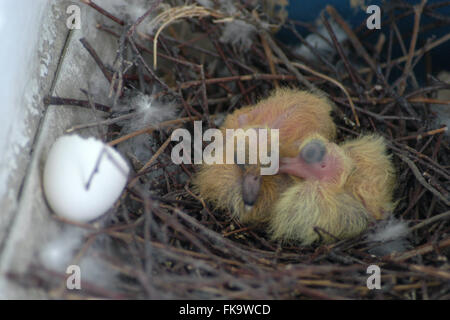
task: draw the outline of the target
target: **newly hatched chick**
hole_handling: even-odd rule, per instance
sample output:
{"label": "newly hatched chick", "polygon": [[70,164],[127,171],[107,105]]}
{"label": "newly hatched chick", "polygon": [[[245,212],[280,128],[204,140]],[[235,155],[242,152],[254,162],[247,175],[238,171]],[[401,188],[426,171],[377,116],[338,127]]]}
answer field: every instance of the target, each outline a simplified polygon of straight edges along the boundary
{"label": "newly hatched chick", "polygon": [[[273,203],[278,199],[279,193],[285,189],[291,180],[285,175],[260,175],[261,166],[258,164],[224,164],[202,164],[193,179],[194,190],[199,193],[202,198],[211,203],[218,209],[228,210],[243,223],[252,224],[260,224],[268,221]],[[248,142],[245,147],[248,151]],[[235,152],[237,147],[235,144]]]}
{"label": "newly hatched chick", "polygon": [[338,239],[350,238],[359,234],[367,228],[369,222],[386,217],[393,209],[392,195],[395,184],[395,171],[390,158],[386,153],[386,148],[382,137],[374,135],[367,135],[344,143],[339,146],[317,134],[307,137],[299,149],[298,157],[281,159],[280,173],[287,173],[293,175],[294,182],[280,197],[274,208],[274,214],[269,227],[273,239],[299,242],[304,245],[310,244],[318,240],[325,242],[332,242]]}
{"label": "newly hatched chick", "polygon": [[373,135],[365,135],[358,138],[343,143],[341,147],[354,162],[356,168],[349,177],[345,186],[346,190],[361,201],[372,217],[378,220],[387,218],[395,207],[395,202],[393,202],[393,192],[396,182],[396,176],[394,167],[391,158],[387,153],[384,139],[380,136],[372,134]]}
{"label": "newly hatched chick", "polygon": [[[253,106],[248,106],[237,110],[226,118],[221,129],[224,134],[226,129],[233,129],[266,128],[279,130],[279,145],[278,156],[283,157],[291,157],[295,156],[304,137],[316,132],[329,139],[334,139],[336,132],[336,128],[330,115],[331,106],[326,98],[308,92],[290,89],[275,90],[270,97]],[[260,164],[247,164],[242,165],[232,164],[215,164],[209,165],[203,164],[199,169],[193,181],[196,190],[204,199],[212,203],[219,209],[227,209],[243,223],[257,224],[266,222],[270,219],[273,203],[277,200],[279,195],[287,186],[291,179],[284,175],[260,175]],[[275,153],[278,150],[270,150]]]}
{"label": "newly hatched chick", "polygon": [[235,111],[225,119],[222,129],[231,129],[251,127],[268,127],[274,129],[279,129],[280,147],[280,156],[287,156],[295,155],[302,140],[307,136],[315,132],[330,140],[334,139],[336,135],[336,127],[330,115],[332,109],[330,101],[321,95],[294,89],[284,88],[273,91],[271,95],[266,99],[262,100],[255,105],[244,107]]}

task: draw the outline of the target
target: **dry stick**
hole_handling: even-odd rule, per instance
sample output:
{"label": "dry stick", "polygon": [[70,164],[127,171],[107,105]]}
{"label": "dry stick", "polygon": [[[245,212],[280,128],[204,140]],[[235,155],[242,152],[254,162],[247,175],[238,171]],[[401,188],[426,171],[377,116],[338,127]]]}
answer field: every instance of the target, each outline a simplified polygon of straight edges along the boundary
{"label": "dry stick", "polygon": [[410,102],[415,103],[415,102],[420,103],[426,103],[444,105],[450,105],[450,100],[442,100],[430,98],[423,97],[420,97],[416,98],[406,99]]}
{"label": "dry stick", "polygon": [[339,25],[347,35],[350,41],[357,52],[369,65],[373,72],[377,73],[376,66],[375,62],[371,58],[355,34],[349,26],[336,10],[333,6],[327,5],[326,10],[333,18]]}
{"label": "dry stick", "polygon": [[[276,74],[276,71],[273,59],[273,55],[271,50],[264,36],[260,35],[261,42],[263,46],[267,59],[269,63],[269,69],[270,67],[271,74]],[[278,80],[274,80],[274,84],[277,89],[279,88],[279,84]]]}
{"label": "dry stick", "polygon": [[[449,40],[450,40],[450,33],[448,33],[440,38],[426,45],[420,49],[416,50],[413,55],[414,57],[419,55],[425,52],[427,52],[444,43]],[[408,58],[408,56],[403,56],[396,59],[392,60],[392,63],[396,63],[397,64],[406,61]],[[367,68],[364,68],[358,69],[358,73],[363,74],[370,72],[371,72],[371,67]],[[390,64],[386,63],[381,63],[379,67],[384,68],[386,67]]]}
{"label": "dry stick", "polygon": [[83,46],[88,52],[97,64],[105,77],[108,81],[110,84],[112,80],[112,78],[110,72],[108,71],[103,63],[99,57],[94,49],[93,49],[85,38],[81,38],[79,41],[81,42]]}
{"label": "dry stick", "polygon": [[203,65],[201,65],[199,66],[200,74],[202,82],[201,88],[203,105],[203,109],[207,117],[209,123],[210,118],[209,115],[208,102],[206,86],[205,79],[204,69]]}
{"label": "dry stick", "polygon": [[182,95],[181,90],[179,87],[177,90],[179,92],[180,96],[181,99],[180,99],[184,109],[186,111],[187,115],[191,117],[192,116],[191,112],[197,115],[198,118],[201,119],[203,118],[203,115],[194,108],[193,109],[192,105],[187,103],[187,102]]}
{"label": "dry stick", "polygon": [[[408,98],[405,96],[406,100],[411,103],[428,103],[433,104],[450,105],[450,100],[442,100],[424,97],[418,97],[414,98],[412,97]],[[371,101],[366,100],[362,100],[356,97],[351,97],[352,100],[359,103],[366,103],[381,104],[385,104],[395,102],[395,99],[391,98],[384,98],[378,99]]]}
{"label": "dry stick", "polygon": [[424,137],[433,135],[448,131],[448,126],[447,128],[446,126],[441,128],[433,130],[427,132],[414,135],[407,136],[394,139],[396,140],[394,141],[400,141],[416,139],[419,140],[423,138]]}
{"label": "dry stick", "polygon": [[406,87],[406,81],[408,76],[411,71],[411,65],[413,57],[419,31],[420,24],[420,20],[422,12],[427,0],[422,0],[419,5],[414,6],[414,11],[415,15],[414,20],[413,35],[410,44],[409,51],[403,73],[402,77],[403,79],[399,86],[398,93],[400,96],[403,94]]}
{"label": "dry stick", "polygon": [[413,289],[422,289],[424,288],[424,284],[426,284],[427,287],[432,287],[442,285],[442,282],[437,281],[433,281],[424,283],[423,281],[419,281],[421,282],[411,284],[399,285],[394,285],[396,286],[392,287],[392,290],[397,291],[413,290],[414,293],[416,291]]}
{"label": "dry stick", "polygon": [[[166,35],[164,38],[165,39],[169,41],[177,43],[183,46],[186,46],[195,50],[206,54],[213,57],[220,58],[219,54],[204,48],[198,47],[193,45],[188,41],[183,42],[179,40]],[[249,72],[254,72],[255,70],[247,66],[243,63],[235,59],[231,58],[227,60],[235,64],[241,68],[246,70]],[[145,35],[145,38],[150,40],[151,42],[155,38]],[[208,35],[214,31],[215,31],[214,27],[212,31],[207,31]]]}
{"label": "dry stick", "polygon": [[139,178],[139,174],[140,174],[145,171],[148,167],[150,167],[153,163],[161,154],[167,147],[172,140],[170,135],[166,140],[160,147],[157,151],[145,165],[137,172],[137,176],[132,179],[128,185],[128,189],[129,188],[133,187]]}
{"label": "dry stick", "polygon": [[410,228],[409,227],[409,232],[411,232],[418,229],[433,223],[437,221],[442,219],[446,219],[450,217],[450,211],[446,211],[446,212],[436,215],[425,220],[421,222]]}
{"label": "dry stick", "polygon": [[[406,94],[404,98],[406,101],[411,102],[409,99],[411,97],[433,91],[441,89],[446,89],[450,86],[446,85],[438,84],[439,85],[435,85],[419,89],[410,93]],[[394,101],[389,103],[379,114],[382,115],[386,114],[395,104],[395,99]],[[422,102],[427,103],[426,101],[430,101],[430,103],[434,103],[432,99],[425,98],[421,97],[420,97],[416,99],[424,99]]]}
{"label": "dry stick", "polygon": [[359,118],[356,112],[355,107],[355,106],[350,95],[344,86],[338,81],[321,73],[317,72],[303,64],[299,63],[293,63],[293,65],[304,70],[309,72],[318,77],[326,80],[334,84],[340,88],[344,93],[346,95],[352,110],[355,120],[357,126],[359,127],[360,125]]}
{"label": "dry stick", "polygon": [[[68,98],[63,98],[51,96],[46,96],[44,99],[44,104],[47,105],[69,105],[90,108],[90,106],[89,101],[85,100],[72,99]],[[102,104],[96,103],[94,103],[95,109],[101,111],[106,112],[110,112],[111,108],[111,107]]]}
{"label": "dry stick", "polygon": [[[446,174],[446,169],[437,163],[432,159],[425,155],[412,148],[407,145],[403,144],[393,141],[396,145],[405,149],[410,152],[414,153],[415,154],[411,156],[416,160],[434,171],[439,174],[446,179],[450,180],[450,176],[447,172]],[[396,147],[391,143],[388,143],[389,147],[394,150],[400,153],[404,151],[403,150]],[[428,162],[424,161],[423,159],[427,160]]]}
{"label": "dry stick", "polygon": [[128,38],[129,37],[133,35],[137,27],[151,12],[157,8],[162,1],[163,0],[156,0],[158,1],[154,1],[151,7],[141,16],[137,19],[129,29],[127,33]]}
{"label": "dry stick", "polygon": [[[419,85],[413,71],[412,71],[415,67],[415,66],[425,53],[425,49],[428,44],[430,39],[427,39],[427,40],[426,44],[422,47],[422,51],[417,58],[416,62],[413,65],[412,60],[410,66],[408,67],[410,71],[409,72],[408,74],[404,74],[396,80],[396,83],[392,86],[394,87],[399,86],[402,82],[404,79],[406,85],[406,80],[408,76],[411,76],[412,83],[415,89],[416,89],[420,86]],[[409,57],[409,55],[406,51],[403,39],[401,34],[396,24],[394,22],[393,26],[395,27],[396,35],[403,51],[404,56]],[[405,68],[403,71],[405,72]]]}
{"label": "dry stick", "polygon": [[430,244],[426,244],[412,250],[408,251],[398,256],[391,259],[396,262],[401,262],[413,257],[417,255],[423,255],[427,253],[431,252],[435,250],[435,248],[442,249],[446,247],[450,246],[450,238],[448,238],[441,241],[436,244],[432,243]]}
{"label": "dry stick", "polygon": [[431,159],[436,159],[437,154],[440,150],[441,145],[442,141],[442,140],[444,136],[443,134],[442,134],[438,136],[438,140],[435,145],[435,147],[433,151],[431,157],[433,158]]}
{"label": "dry stick", "polygon": [[[411,117],[389,116],[380,116],[380,115],[356,106],[355,105],[355,109],[361,113],[366,114],[380,121],[382,121],[388,126],[392,128],[396,128],[396,126],[386,120],[393,119],[414,120],[420,120],[417,118]],[[335,101],[340,103],[346,105],[342,99],[340,99],[331,96],[330,98]],[[346,119],[352,122],[354,127],[355,124],[350,120],[350,119]]]}
{"label": "dry stick", "polygon": [[138,112],[135,112],[114,118],[101,121],[84,124],[74,126],[66,130],[66,133],[69,133],[78,130],[86,128],[98,126],[103,125],[110,125],[118,122],[124,120],[130,119],[136,116]]}
{"label": "dry stick", "polygon": [[292,20],[288,20],[291,24],[292,25],[298,25],[302,27],[307,29],[309,34],[313,34],[316,36],[317,36],[323,40],[328,46],[332,47],[333,45],[332,40],[331,40],[327,37],[319,32],[318,31],[316,26],[313,26],[310,24],[299,21]]}
{"label": "dry stick", "polygon": [[[392,24],[391,22],[391,27],[389,33],[389,39],[387,51],[387,61],[385,64],[389,67],[385,69],[384,77],[388,82],[393,65],[392,63],[391,65],[392,57],[392,50],[394,37],[394,33],[392,29],[393,22]],[[381,69],[383,64],[379,64],[380,69]],[[373,71],[369,68],[368,68],[371,73]],[[358,72],[361,72],[361,70],[358,70]]]}
{"label": "dry stick", "polygon": [[[332,6],[328,5],[326,8],[326,10],[335,20],[349,37],[350,41],[357,52],[369,65],[372,70],[377,76],[384,84],[389,93],[391,93],[394,97],[398,99],[399,104],[408,112],[410,116],[418,118],[417,114],[414,110],[403,97],[402,97],[390,87],[386,80],[377,68],[375,63],[369,55],[355,34],[346,22]],[[345,54],[343,57],[345,62]],[[323,21],[327,24],[329,22]]]}
{"label": "dry stick", "polygon": [[403,161],[407,163],[416,178],[425,188],[431,192],[441,200],[448,206],[450,206],[450,201],[443,196],[439,191],[426,182],[425,178],[422,175],[417,167],[412,160],[411,160],[402,154],[400,153],[396,153]]}
{"label": "dry stick", "polygon": [[[172,57],[163,53],[160,53],[159,50],[156,54],[161,57],[170,61],[188,66],[195,67],[199,68],[197,64],[196,64],[183,59],[177,58]],[[97,29],[101,30],[118,38],[121,37],[117,33],[110,29],[102,25],[98,24]],[[152,55],[155,53],[152,50],[137,43],[136,42],[136,47]],[[143,33],[137,32],[137,33],[141,38],[146,39],[151,41],[154,39]]]}
{"label": "dry stick", "polygon": [[[157,41],[160,34],[164,28],[172,23],[177,20],[183,18],[191,18],[195,17],[200,18],[208,16],[212,16],[216,18],[221,18],[224,16],[218,12],[215,12],[199,6],[193,5],[189,6],[174,7],[167,10],[156,17],[152,22],[155,21],[155,24],[161,23],[161,25],[158,29],[154,36],[153,45],[153,50],[156,54],[157,50]],[[157,67],[157,56],[155,53],[153,62],[155,70]]]}
{"label": "dry stick", "polygon": [[245,227],[241,228],[231,231],[224,233],[223,234],[224,237],[227,237],[234,234],[239,233],[245,232],[251,230],[251,227]]}
{"label": "dry stick", "polygon": [[[382,32],[379,36],[379,37],[375,46],[375,59],[377,59],[377,58],[381,52],[385,42],[386,38],[384,34]],[[373,79],[373,72],[370,72],[367,77],[366,82],[369,84],[371,84]]]}
{"label": "dry stick", "polygon": [[262,38],[263,36],[271,48],[276,54],[280,60],[284,63],[288,70],[294,74],[298,81],[307,87],[311,90],[318,90],[316,86],[307,80],[292,64],[284,53],[273,40],[269,34],[265,31],[262,29],[263,30],[261,34]]}
{"label": "dry stick", "polygon": [[353,84],[357,90],[360,95],[360,87],[356,85],[358,84],[362,84],[364,83],[362,78],[361,78],[359,74],[354,72],[354,69],[348,60],[347,56],[344,52],[341,45],[337,39],[335,34],[330,25],[323,12],[322,11],[321,18],[321,19],[328,32],[330,37],[331,37],[333,44],[333,45],[344,63],[344,65],[351,79]]}
{"label": "dry stick", "polygon": [[164,87],[164,89],[176,97],[180,95],[172,89],[163,81],[159,78],[147,64],[140,53],[136,45],[131,37],[128,37],[128,40],[136,54],[141,63],[147,71],[158,83]]}
{"label": "dry stick", "polygon": [[124,21],[116,17],[112,14],[102,8],[90,0],[80,0],[84,3],[96,10],[103,15],[117,23],[123,26],[125,23]]}
{"label": "dry stick", "polygon": [[[109,94],[108,97],[111,97],[115,91],[113,102],[113,109],[116,106],[119,96],[121,96],[123,92],[123,74],[126,73],[127,69],[123,69],[124,59],[124,54],[126,54],[126,50],[125,46],[126,40],[126,34],[123,30],[121,36],[119,37],[118,46],[115,59],[113,63],[113,69],[114,71],[111,83],[110,84]],[[134,66],[131,63],[129,67]]]}
{"label": "dry stick", "polygon": [[431,276],[445,279],[450,280],[450,272],[438,269],[433,267],[420,265],[409,265],[409,269],[412,271],[417,271],[421,273],[424,273]]}
{"label": "dry stick", "polygon": [[208,214],[212,219],[217,226],[221,226],[219,222],[217,220],[214,215],[208,208],[204,200],[200,197],[196,195],[191,191],[189,189],[187,185],[186,185],[184,189],[187,193],[195,199],[199,201]]}
{"label": "dry stick", "polygon": [[[287,81],[288,80],[297,80],[296,76],[292,75],[284,75],[278,74],[274,75],[270,74],[251,74],[249,75],[240,75],[218,78],[206,79],[204,82],[206,84],[211,84],[227,82],[238,81],[264,80],[273,80],[275,79]],[[186,89],[194,86],[198,86],[203,84],[202,80],[194,80],[193,81],[189,81],[182,83],[177,87],[181,89]]]}
{"label": "dry stick", "polygon": [[312,52],[317,59],[321,61],[324,65],[328,66],[330,70],[331,70],[336,74],[338,74],[336,67],[332,65],[330,61],[329,61],[320,54],[316,48],[315,48],[309,43],[305,39],[301,34],[299,34],[295,28],[294,24],[291,21],[291,25],[289,26],[289,30],[291,30],[298,39]]}
{"label": "dry stick", "polygon": [[114,140],[109,142],[108,145],[113,146],[118,144],[122,142],[145,133],[150,133],[156,130],[166,127],[181,123],[195,120],[199,120],[199,118],[197,117],[186,117],[182,118],[171,120],[166,121],[161,123],[157,126],[150,126],[137,131],[131,133]]}
{"label": "dry stick", "polygon": [[401,34],[395,21],[392,22],[392,27],[397,38],[399,44],[402,51],[403,56],[405,56],[407,60],[408,58],[408,53],[405,46],[402,35]]}
{"label": "dry stick", "polygon": [[[80,89],[81,92],[86,95],[87,98],[91,108],[94,119],[96,119],[98,122],[98,118],[96,112],[95,113],[96,109],[95,106],[92,100],[92,96],[91,96],[90,92],[83,89]],[[101,137],[104,137],[106,134],[103,129],[102,127],[98,127],[98,132]]]}
{"label": "dry stick", "polygon": [[[212,41],[217,51],[224,62],[227,68],[234,77],[238,74],[228,61],[228,58],[227,58],[218,42],[219,41],[214,40]],[[237,84],[238,86],[242,96],[246,99],[247,104],[251,104],[250,97],[249,99],[248,95],[243,95],[246,90],[241,81],[239,80],[238,79]]]}

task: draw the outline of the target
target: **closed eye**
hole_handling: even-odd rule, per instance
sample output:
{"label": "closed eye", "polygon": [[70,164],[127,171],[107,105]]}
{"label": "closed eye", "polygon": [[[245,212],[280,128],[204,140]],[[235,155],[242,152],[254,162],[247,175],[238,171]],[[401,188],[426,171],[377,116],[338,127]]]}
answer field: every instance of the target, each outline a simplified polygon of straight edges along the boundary
{"label": "closed eye", "polygon": [[313,140],[307,144],[301,151],[300,155],[306,163],[310,164],[317,163],[318,163],[322,161],[326,153],[326,148],[322,141],[318,140]]}

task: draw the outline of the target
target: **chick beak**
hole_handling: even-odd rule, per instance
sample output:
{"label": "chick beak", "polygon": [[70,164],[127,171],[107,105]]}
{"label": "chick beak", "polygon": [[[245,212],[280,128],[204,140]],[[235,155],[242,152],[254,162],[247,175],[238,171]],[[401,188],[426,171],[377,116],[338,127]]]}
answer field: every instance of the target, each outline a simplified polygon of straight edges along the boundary
{"label": "chick beak", "polygon": [[243,175],[242,194],[244,205],[245,211],[248,212],[252,210],[255,203],[258,197],[261,185],[261,176],[251,173],[247,173]]}

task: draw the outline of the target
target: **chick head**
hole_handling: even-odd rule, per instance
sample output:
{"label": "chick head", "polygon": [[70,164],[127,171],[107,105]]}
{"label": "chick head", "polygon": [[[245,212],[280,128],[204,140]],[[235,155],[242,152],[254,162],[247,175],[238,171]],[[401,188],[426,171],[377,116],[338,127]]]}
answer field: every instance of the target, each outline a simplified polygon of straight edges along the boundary
{"label": "chick head", "polygon": [[[232,136],[227,136],[227,154],[231,150],[228,146],[232,141],[233,151],[233,158],[234,162],[240,170],[242,177],[242,200],[244,204],[245,211],[251,211],[259,196],[263,179],[262,171],[269,165],[275,167],[274,175],[278,170],[278,135],[273,133],[271,128],[263,127],[250,126],[243,129],[237,129]],[[276,141],[272,141],[273,137]]]}
{"label": "chick head", "polygon": [[329,141],[319,134],[312,134],[303,141],[300,146],[298,156],[291,158],[281,158],[279,172],[290,174],[302,179],[315,181],[327,184],[332,184],[338,187],[342,187],[347,179],[353,168],[353,162],[339,146]]}

